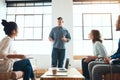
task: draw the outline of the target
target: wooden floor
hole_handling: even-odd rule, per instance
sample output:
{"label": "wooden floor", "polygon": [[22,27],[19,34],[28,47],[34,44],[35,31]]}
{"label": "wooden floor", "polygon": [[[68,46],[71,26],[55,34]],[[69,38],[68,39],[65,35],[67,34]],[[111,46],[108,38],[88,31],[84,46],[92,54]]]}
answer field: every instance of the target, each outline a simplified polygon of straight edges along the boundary
{"label": "wooden floor", "polygon": [[[40,80],[40,78],[36,78],[36,80]],[[17,79],[20,80],[24,80],[22,79]],[[30,80],[31,80],[31,79],[30,78]]]}

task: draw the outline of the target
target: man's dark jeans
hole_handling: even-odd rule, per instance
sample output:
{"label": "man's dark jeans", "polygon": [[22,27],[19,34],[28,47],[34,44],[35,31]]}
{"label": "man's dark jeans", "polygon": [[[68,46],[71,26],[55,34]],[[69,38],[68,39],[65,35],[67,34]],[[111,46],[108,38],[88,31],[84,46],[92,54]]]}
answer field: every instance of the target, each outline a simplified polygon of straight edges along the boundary
{"label": "man's dark jeans", "polygon": [[65,49],[61,49],[53,48],[52,53],[52,67],[55,67],[62,68],[63,66],[65,55]]}

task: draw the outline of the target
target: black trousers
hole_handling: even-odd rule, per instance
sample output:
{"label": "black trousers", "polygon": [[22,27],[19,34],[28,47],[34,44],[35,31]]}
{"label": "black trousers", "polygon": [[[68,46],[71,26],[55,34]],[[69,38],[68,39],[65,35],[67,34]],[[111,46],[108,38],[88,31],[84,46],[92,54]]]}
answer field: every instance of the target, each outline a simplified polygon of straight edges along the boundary
{"label": "black trousers", "polygon": [[96,60],[92,60],[88,62],[83,61],[86,59],[84,57],[82,60],[82,70],[83,76],[87,79],[91,78],[89,76],[88,65],[91,61],[95,61]]}

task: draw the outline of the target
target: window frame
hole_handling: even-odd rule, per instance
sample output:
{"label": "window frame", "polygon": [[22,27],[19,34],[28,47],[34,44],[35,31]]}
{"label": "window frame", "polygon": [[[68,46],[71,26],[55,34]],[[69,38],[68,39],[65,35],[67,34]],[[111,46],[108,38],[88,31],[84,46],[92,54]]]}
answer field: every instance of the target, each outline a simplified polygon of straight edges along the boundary
{"label": "window frame", "polygon": [[[23,15],[24,19],[24,23],[25,23],[25,16],[30,15],[32,15],[34,17],[36,15],[41,15],[42,20],[41,18],[42,22],[41,21],[42,26],[41,24],[39,28],[42,28],[40,29],[41,31],[40,37],[41,36],[40,38],[35,38],[35,36],[31,37],[32,38],[24,38],[24,35],[22,35],[21,39],[19,36],[17,39],[17,37],[13,40],[18,41],[42,41],[43,39],[44,32],[43,34],[44,23],[43,20],[44,22],[44,16],[52,14],[48,12],[49,13],[44,12],[44,7],[49,7],[50,6],[51,8],[51,3],[49,2],[45,2],[47,3],[43,2],[39,3],[41,2],[10,2],[12,3],[7,3],[7,7],[9,8],[14,7],[16,9],[22,7],[25,9],[26,7],[30,8],[28,7],[34,7],[35,10],[35,7],[43,7],[43,12],[41,13],[33,13],[35,14],[31,13],[17,13],[17,10],[16,13],[11,13],[10,15],[7,11],[6,14],[6,20],[8,16],[11,15],[15,17],[14,21],[16,22],[18,14],[19,15]],[[34,31],[35,27],[36,26],[31,27],[33,31],[32,32],[34,36]],[[25,28],[25,24],[24,24],[23,29],[24,31],[26,27]],[[20,5],[21,3],[22,5],[23,6]],[[33,5],[28,5],[31,4]]]}
{"label": "window frame", "polygon": [[[83,33],[82,38],[84,40],[88,40],[90,39],[86,39],[85,36],[85,31],[84,20],[84,16],[85,14],[89,14],[90,16],[90,14],[94,15],[95,14],[99,14],[101,15],[104,14],[102,15],[107,14],[110,16],[110,23],[111,23],[109,27],[110,27],[111,31],[110,29],[111,34],[111,38],[104,38],[104,40],[113,40],[113,33],[112,28],[113,30],[112,25],[112,14],[110,13],[82,13],[82,35]],[[101,26],[104,27],[106,26]],[[87,27],[89,27],[88,25]],[[108,27],[108,26],[107,25],[107,27]]]}

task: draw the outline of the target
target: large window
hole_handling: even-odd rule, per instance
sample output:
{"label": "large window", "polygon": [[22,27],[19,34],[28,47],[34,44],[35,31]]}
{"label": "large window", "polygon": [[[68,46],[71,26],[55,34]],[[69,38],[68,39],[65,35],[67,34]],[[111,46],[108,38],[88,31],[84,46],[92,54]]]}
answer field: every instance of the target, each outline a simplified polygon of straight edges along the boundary
{"label": "large window", "polygon": [[16,6],[12,5],[13,6],[8,5],[7,12],[7,20],[10,21],[14,21],[18,24],[19,28],[19,35],[14,39],[17,40],[43,40],[43,31],[44,27],[50,27],[51,25],[51,8],[50,4],[47,4],[43,3],[45,4],[40,3],[42,4],[38,3],[40,4],[36,3],[18,3]]}
{"label": "large window", "polygon": [[104,39],[106,40],[110,40],[113,39],[112,33],[113,35],[112,28],[112,23],[111,14],[107,13],[100,13],[102,14],[98,13],[83,13],[83,37],[84,41],[86,39],[88,39],[88,35],[90,31],[90,30],[94,29],[98,29],[101,33],[102,34]]}

